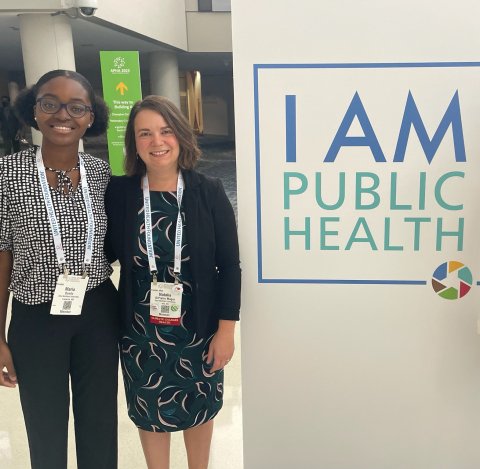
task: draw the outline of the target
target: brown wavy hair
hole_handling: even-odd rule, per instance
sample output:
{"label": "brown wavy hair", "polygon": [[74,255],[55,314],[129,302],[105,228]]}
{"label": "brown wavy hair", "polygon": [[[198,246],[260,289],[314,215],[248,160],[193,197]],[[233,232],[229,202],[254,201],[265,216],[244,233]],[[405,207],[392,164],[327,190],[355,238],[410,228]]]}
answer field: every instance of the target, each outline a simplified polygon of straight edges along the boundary
{"label": "brown wavy hair", "polygon": [[131,176],[138,175],[143,176],[146,172],[146,167],[144,163],[137,155],[135,140],[134,122],[136,117],[139,112],[146,109],[154,111],[163,117],[167,125],[171,128],[179,143],[180,150],[178,161],[178,165],[180,169],[190,170],[194,168],[201,154],[197,144],[197,140],[193,130],[185,117],[177,107],[168,99],[162,96],[150,95],[135,103],[131,110],[126,128],[125,141],[125,160],[124,164],[126,175]]}

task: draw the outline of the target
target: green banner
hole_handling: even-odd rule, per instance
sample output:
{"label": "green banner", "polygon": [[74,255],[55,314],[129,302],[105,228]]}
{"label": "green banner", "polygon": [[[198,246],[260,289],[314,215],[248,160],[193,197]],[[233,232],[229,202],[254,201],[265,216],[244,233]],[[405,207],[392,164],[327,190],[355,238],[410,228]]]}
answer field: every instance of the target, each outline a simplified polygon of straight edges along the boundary
{"label": "green banner", "polygon": [[100,51],[100,55],[103,89],[103,96],[110,109],[110,116],[109,127],[107,132],[109,160],[113,175],[124,175],[123,163],[124,159],[124,137],[129,114],[134,103],[142,98],[139,61],[139,54],[135,51]]}

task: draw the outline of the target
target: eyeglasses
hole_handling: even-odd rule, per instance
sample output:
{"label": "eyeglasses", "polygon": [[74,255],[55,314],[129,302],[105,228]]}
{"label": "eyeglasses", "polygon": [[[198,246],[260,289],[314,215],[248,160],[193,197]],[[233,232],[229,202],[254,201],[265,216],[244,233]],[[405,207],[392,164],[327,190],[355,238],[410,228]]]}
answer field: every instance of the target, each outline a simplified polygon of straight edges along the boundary
{"label": "eyeglasses", "polygon": [[87,112],[91,112],[94,110],[88,106],[81,103],[74,102],[62,103],[56,99],[51,97],[41,97],[36,100],[36,103],[39,103],[40,109],[45,113],[50,114],[54,114],[58,112],[63,108],[65,108],[68,114],[73,118],[80,118],[84,116]]}

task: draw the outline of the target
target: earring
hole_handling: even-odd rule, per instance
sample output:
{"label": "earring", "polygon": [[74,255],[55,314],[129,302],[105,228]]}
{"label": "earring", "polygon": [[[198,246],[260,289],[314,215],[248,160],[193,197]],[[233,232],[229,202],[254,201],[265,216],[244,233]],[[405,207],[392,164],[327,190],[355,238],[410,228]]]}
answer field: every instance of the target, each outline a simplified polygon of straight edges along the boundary
{"label": "earring", "polygon": [[35,116],[34,115],[34,120],[37,121],[37,117]]}
{"label": "earring", "polygon": [[90,128],[92,124],[88,124],[88,128]]}

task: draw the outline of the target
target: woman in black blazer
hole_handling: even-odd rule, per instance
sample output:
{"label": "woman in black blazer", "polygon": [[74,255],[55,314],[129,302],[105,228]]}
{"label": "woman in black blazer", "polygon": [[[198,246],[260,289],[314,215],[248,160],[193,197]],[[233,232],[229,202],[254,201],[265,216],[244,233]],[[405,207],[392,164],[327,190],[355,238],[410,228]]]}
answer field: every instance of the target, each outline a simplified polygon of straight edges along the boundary
{"label": "woman in black blazer", "polygon": [[109,220],[107,248],[112,259],[119,259],[121,266],[119,289],[122,301],[123,335],[120,346],[129,415],[138,428],[149,469],[169,468],[170,432],[183,430],[190,468],[207,468],[214,418],[222,406],[223,384],[223,369],[234,353],[234,326],[239,317],[240,297],[240,274],[238,244],[234,212],[219,180],[207,177],[192,170],[200,154],[193,131],[180,111],[165,97],[149,96],[133,105],[126,131],[126,176],[113,178],[107,191],[106,203]]}

